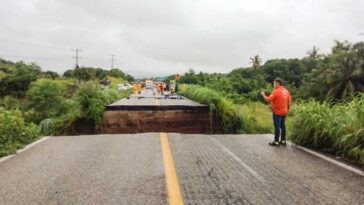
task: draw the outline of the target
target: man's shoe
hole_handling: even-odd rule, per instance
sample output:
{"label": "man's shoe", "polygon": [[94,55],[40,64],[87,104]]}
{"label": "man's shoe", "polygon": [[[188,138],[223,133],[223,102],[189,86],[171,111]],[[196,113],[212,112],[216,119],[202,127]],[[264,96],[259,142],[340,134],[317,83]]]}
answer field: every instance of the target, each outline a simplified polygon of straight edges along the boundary
{"label": "man's shoe", "polygon": [[282,140],[278,142],[280,143],[279,144],[283,146],[287,146],[287,144],[286,140]]}
{"label": "man's shoe", "polygon": [[268,144],[271,146],[279,146],[279,142],[278,141],[274,141]]}

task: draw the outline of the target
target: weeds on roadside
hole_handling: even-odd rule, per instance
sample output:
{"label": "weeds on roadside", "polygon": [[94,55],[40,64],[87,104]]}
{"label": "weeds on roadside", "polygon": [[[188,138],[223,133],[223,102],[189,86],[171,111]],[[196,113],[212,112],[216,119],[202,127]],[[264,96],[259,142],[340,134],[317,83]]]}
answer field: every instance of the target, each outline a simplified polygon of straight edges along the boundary
{"label": "weeds on roadside", "polygon": [[296,143],[302,145],[323,151],[337,154],[357,161],[362,164],[364,164],[364,94],[362,94],[353,99],[351,102],[346,103],[332,104],[328,102],[318,102],[314,100],[311,100],[307,102],[298,102],[299,105],[295,107],[295,115],[293,121],[292,132],[290,136],[291,140]]}
{"label": "weeds on roadside", "polygon": [[10,154],[16,153],[16,150],[31,142],[35,140],[39,137],[39,132],[38,128],[35,124],[31,123],[26,123],[20,111],[18,110],[13,110],[7,111],[1,108],[0,109],[0,157]]}
{"label": "weeds on roadside", "polygon": [[224,97],[219,93],[209,88],[196,85],[187,85],[186,93],[181,92],[181,94],[191,99],[200,103],[209,105],[210,111],[213,116],[217,122],[215,123],[220,125],[223,133],[245,133],[244,126],[245,122],[241,115],[239,114],[237,106],[229,100]]}

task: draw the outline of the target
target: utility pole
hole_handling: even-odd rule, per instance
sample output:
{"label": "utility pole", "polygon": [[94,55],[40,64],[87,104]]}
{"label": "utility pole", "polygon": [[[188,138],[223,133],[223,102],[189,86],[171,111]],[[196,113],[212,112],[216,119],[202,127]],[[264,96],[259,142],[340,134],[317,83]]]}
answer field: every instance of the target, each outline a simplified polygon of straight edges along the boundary
{"label": "utility pole", "polygon": [[76,60],[75,71],[74,71],[76,76],[77,82],[78,84],[79,78],[79,66],[78,62],[79,58],[82,58],[79,56],[79,52],[83,50],[80,49],[72,49],[73,52],[74,50],[76,55],[72,58],[75,58]]}
{"label": "utility pole", "polygon": [[115,55],[113,54],[109,55],[111,56],[111,69],[115,68],[114,67],[114,59]]}
{"label": "utility pole", "polygon": [[76,56],[72,57],[76,59],[76,69],[80,67],[79,66],[78,62],[79,58],[82,58],[79,56],[79,52],[83,50],[80,49],[72,49],[72,51],[75,51],[75,55]]}

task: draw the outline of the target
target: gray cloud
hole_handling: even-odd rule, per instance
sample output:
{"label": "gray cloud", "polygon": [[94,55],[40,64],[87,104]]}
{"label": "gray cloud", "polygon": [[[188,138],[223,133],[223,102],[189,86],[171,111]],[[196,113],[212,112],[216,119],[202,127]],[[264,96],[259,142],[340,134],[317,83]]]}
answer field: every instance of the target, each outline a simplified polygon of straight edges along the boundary
{"label": "gray cloud", "polygon": [[[263,59],[301,57],[314,45],[318,46],[322,52],[329,52],[334,39],[356,41],[364,39],[359,33],[364,31],[364,2],[339,0],[319,1],[308,0],[304,1],[292,0],[273,1],[265,0],[252,1],[230,0],[177,0],[173,1],[163,0],[145,1],[135,0],[110,0],[106,1],[88,0],[17,0],[0,0],[0,57],[15,60],[36,61],[45,69],[61,72],[72,67],[74,63],[71,48],[82,48],[80,65],[110,67],[110,54],[117,54],[115,65],[129,73],[141,77],[182,73],[190,67],[207,72],[227,72],[234,68],[249,65],[249,57],[259,54]],[[46,47],[38,47],[6,41],[4,39],[43,45]],[[60,49],[45,48],[55,47]]]}

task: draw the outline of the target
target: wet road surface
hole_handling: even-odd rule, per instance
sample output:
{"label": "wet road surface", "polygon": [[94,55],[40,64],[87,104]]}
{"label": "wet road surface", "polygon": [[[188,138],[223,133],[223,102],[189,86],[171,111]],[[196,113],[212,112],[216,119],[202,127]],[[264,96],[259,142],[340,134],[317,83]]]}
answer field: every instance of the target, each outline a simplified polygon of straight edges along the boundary
{"label": "wet road surface", "polygon": [[59,137],[52,137],[4,162],[0,163],[0,204],[166,204],[170,203],[191,204],[364,204],[364,177],[353,173],[293,147],[271,147],[266,144],[271,140],[267,135],[194,135],[169,133],[163,138],[160,133],[147,133],[143,134],[104,135]]}

